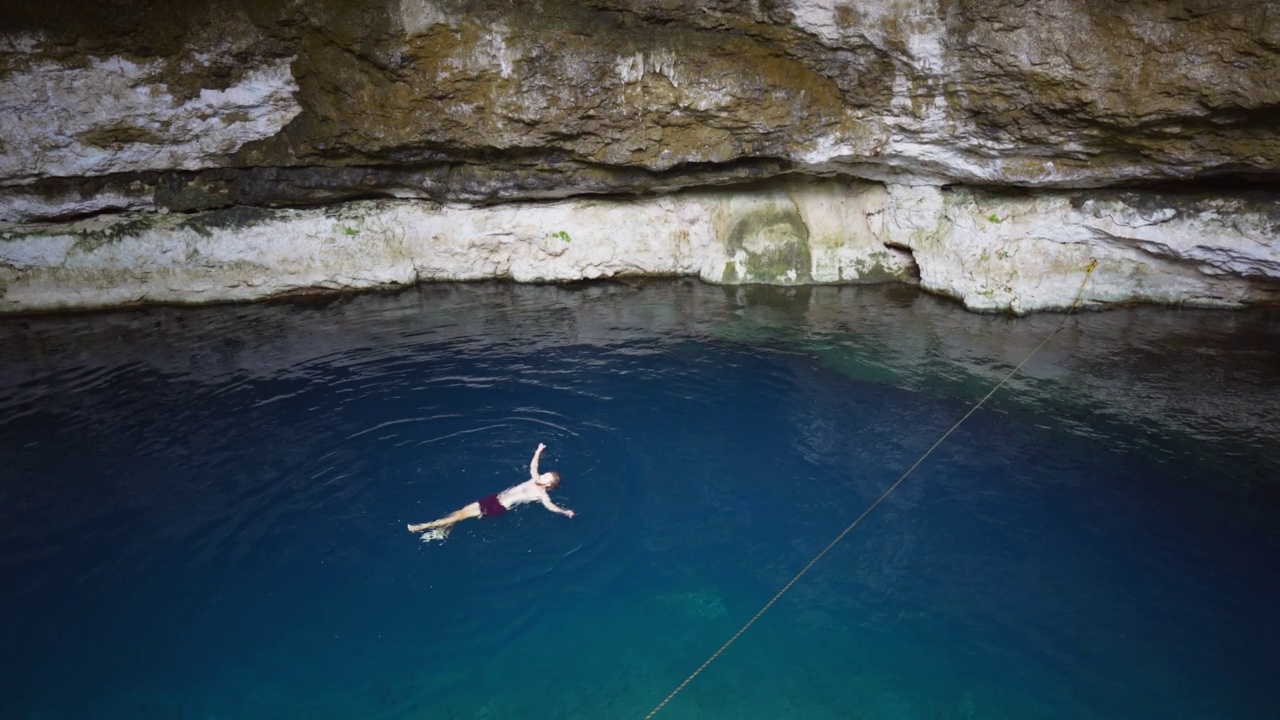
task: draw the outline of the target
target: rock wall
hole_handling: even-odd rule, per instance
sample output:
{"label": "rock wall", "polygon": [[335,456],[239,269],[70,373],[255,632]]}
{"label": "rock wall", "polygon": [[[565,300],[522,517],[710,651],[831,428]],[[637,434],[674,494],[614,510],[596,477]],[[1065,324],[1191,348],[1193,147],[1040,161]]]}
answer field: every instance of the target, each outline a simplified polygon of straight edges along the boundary
{"label": "rock wall", "polygon": [[0,282],[7,311],[69,309],[151,302],[180,303],[257,299],[301,292],[370,288],[432,280],[512,279],[531,282],[626,276],[694,275],[712,283],[819,284],[904,281],[959,299],[972,310],[1021,312],[1072,307],[1091,261],[1099,261],[1080,302],[1088,308],[1137,301],[1230,307],[1278,301],[1274,279],[1280,275],[1275,243],[1280,217],[1274,202],[1253,206],[1242,200],[1170,198],[1152,205],[1150,195],[1111,191],[1033,194],[1017,199],[970,190],[886,185],[866,181],[788,180],[752,188],[697,190],[630,200],[581,199],[475,207],[402,200],[357,201],[311,209],[234,208],[188,214],[103,215],[77,222],[12,230],[0,237]]}
{"label": "rock wall", "polygon": [[0,313],[146,300],[187,302],[256,297],[301,290],[494,276],[558,280],[624,274],[696,274],[712,282],[826,283],[902,279],[982,309],[1021,312],[1067,305],[1090,258],[1101,261],[1087,303],[1157,302],[1226,305],[1274,302],[1280,293],[1275,230],[1280,211],[1280,5],[1250,0],[1048,0],[1029,4],[992,0],[711,0],[526,0],[500,4],[468,0],[156,0],[141,3],[54,0],[19,4],[0,21]]}

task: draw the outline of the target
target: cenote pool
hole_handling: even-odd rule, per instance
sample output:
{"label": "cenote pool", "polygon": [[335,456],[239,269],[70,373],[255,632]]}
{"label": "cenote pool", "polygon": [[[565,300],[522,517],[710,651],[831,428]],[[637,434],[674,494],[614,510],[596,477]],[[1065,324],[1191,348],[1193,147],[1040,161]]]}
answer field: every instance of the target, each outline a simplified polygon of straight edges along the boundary
{"label": "cenote pool", "polygon": [[[439,283],[401,292],[249,306],[170,308],[0,320],[0,613],[0,715],[18,720],[644,718],[1061,322],[1063,316],[983,317],[904,287],[722,288],[681,281],[552,286]],[[656,717],[903,720],[1272,718],[1280,704],[1280,311],[1219,312],[1144,308],[1081,314]],[[497,519],[466,521],[444,542],[424,543],[404,530],[524,479],[537,443],[549,446],[542,466],[564,476],[554,500],[578,513],[572,520],[527,504]]]}

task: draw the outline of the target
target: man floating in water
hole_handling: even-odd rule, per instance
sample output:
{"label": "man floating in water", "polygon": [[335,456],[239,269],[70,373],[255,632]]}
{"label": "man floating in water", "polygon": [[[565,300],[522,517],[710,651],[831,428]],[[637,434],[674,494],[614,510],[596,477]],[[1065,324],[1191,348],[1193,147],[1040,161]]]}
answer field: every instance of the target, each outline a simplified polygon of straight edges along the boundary
{"label": "man floating in water", "polygon": [[517,485],[469,504],[440,519],[425,523],[407,525],[408,530],[415,533],[425,531],[422,536],[423,541],[443,539],[456,523],[466,519],[495,517],[520,504],[539,502],[550,511],[572,518],[575,512],[558,506],[551,501],[548,491],[560,483],[560,475],[556,472],[539,473],[538,467],[540,457],[546,446],[540,442],[530,464],[530,479]]}

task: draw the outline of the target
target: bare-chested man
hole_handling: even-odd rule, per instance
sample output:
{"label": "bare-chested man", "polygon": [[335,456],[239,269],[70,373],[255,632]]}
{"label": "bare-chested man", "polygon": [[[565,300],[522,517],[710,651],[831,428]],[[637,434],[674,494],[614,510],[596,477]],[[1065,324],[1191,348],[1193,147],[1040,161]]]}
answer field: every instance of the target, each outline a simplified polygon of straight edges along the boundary
{"label": "bare-chested man", "polygon": [[530,479],[500,492],[471,503],[442,518],[422,524],[411,524],[406,527],[411,532],[424,532],[422,539],[426,541],[444,538],[455,524],[465,519],[495,517],[502,514],[515,505],[538,502],[549,510],[572,518],[575,512],[558,506],[551,501],[548,491],[560,483],[560,475],[556,472],[539,473],[538,467],[540,457],[546,446],[540,442],[530,463]]}

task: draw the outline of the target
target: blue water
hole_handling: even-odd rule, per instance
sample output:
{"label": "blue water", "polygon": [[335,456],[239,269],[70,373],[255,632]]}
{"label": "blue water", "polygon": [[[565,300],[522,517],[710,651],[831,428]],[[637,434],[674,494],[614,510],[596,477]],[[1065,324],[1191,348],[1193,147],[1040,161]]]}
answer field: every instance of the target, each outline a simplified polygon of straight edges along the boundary
{"label": "blue water", "polygon": [[[432,285],[404,292],[288,304],[149,310],[0,320],[0,717],[34,719],[643,718],[733,635],[1063,319],[985,317],[903,288],[727,289],[675,282],[570,286]],[[1280,314],[1130,309],[1080,315],[655,717],[664,718],[1002,719],[1007,718],[1274,718],[1280,705],[1280,524]],[[537,443],[549,446],[542,466],[564,476],[555,501],[578,512],[573,520],[525,505],[498,519],[466,521],[443,543],[423,543],[404,529],[522,480]]]}

